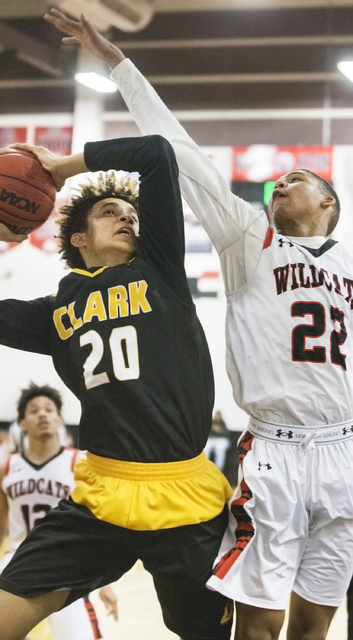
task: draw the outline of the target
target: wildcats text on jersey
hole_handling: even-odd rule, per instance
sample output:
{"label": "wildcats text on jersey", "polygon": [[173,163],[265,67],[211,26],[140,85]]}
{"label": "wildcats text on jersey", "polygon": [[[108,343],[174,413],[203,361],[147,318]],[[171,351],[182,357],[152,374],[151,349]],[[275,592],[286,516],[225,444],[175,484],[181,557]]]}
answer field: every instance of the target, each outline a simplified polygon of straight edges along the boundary
{"label": "wildcats text on jersey", "polygon": [[81,317],[76,317],[74,308],[75,301],[68,304],[55,310],[53,316],[54,324],[59,335],[62,340],[68,339],[76,329],[96,318],[100,321],[133,315],[150,312],[152,309],[146,297],[147,290],[148,286],[145,280],[128,283],[128,288],[122,285],[118,285],[107,289],[107,303],[105,306],[101,290],[89,293],[84,312]]}
{"label": "wildcats text on jersey", "polygon": [[9,498],[13,500],[18,497],[35,493],[53,496],[59,499],[69,498],[70,488],[66,483],[65,485],[58,481],[53,481],[47,478],[42,477],[37,479],[31,478],[18,481],[6,487],[5,491]]}
{"label": "wildcats text on jersey", "polygon": [[334,273],[330,275],[327,270],[322,268],[318,270],[314,265],[306,265],[303,263],[292,263],[273,269],[275,279],[277,295],[300,288],[315,288],[325,286],[328,291],[332,291],[340,295],[345,296],[344,298],[350,305],[353,310],[353,279],[339,276]]}

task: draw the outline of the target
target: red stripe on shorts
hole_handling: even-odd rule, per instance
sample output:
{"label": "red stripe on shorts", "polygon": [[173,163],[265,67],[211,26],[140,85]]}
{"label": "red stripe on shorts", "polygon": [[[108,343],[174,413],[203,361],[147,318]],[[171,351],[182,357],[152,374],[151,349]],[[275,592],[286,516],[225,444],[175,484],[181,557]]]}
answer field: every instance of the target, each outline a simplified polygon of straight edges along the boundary
{"label": "red stripe on shorts", "polygon": [[98,621],[95,610],[92,603],[90,601],[87,595],[84,599],[85,603],[85,606],[88,614],[92,629],[94,638],[94,640],[99,640],[103,638],[103,637],[100,630]]}
{"label": "red stripe on shorts", "polygon": [[[235,532],[236,542],[235,546],[223,556],[215,568],[214,575],[220,579],[224,578],[237,559],[253,537],[255,530],[250,517],[243,506],[252,498],[252,493],[245,481],[242,480],[239,486],[242,494],[231,502],[231,511],[235,518],[237,523]],[[243,436],[239,444],[239,462],[242,467],[243,461],[247,453],[251,450],[254,437],[248,430]]]}

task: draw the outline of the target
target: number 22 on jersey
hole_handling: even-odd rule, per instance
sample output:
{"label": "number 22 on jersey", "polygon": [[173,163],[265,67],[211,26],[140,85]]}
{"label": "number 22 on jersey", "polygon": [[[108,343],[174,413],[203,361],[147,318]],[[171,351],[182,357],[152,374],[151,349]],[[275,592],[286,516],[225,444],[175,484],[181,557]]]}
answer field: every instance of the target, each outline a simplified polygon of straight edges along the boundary
{"label": "number 22 on jersey", "polygon": [[[292,317],[304,317],[310,315],[312,318],[312,324],[300,324],[295,327],[292,332],[292,360],[296,361],[318,363],[326,363],[326,346],[315,346],[311,349],[306,348],[305,342],[306,338],[319,338],[324,335],[326,328],[326,312],[324,307],[321,303],[315,302],[303,301],[294,303],[291,308],[291,313]],[[339,331],[333,330],[330,335],[330,359],[333,364],[339,365],[346,371],[346,355],[340,352],[340,348],[347,339],[347,333],[344,320],[344,312],[335,307],[330,306],[330,318],[333,323],[337,323],[340,329]]]}

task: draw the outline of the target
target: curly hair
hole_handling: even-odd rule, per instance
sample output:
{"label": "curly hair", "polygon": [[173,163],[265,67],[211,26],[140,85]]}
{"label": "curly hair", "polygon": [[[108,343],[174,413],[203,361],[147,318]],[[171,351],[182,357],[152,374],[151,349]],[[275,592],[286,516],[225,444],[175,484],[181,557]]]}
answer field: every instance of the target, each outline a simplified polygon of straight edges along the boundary
{"label": "curly hair", "polygon": [[75,190],[77,193],[72,196],[70,203],[61,207],[60,211],[61,217],[58,221],[59,229],[59,233],[58,237],[60,244],[59,252],[69,268],[86,268],[84,261],[78,248],[71,245],[71,238],[74,233],[86,231],[88,226],[88,217],[94,204],[99,201],[108,198],[117,198],[130,203],[138,214],[138,179],[131,176],[120,176],[114,171],[110,171],[106,173],[100,173],[96,182],[90,179],[84,184],[79,185]]}
{"label": "curly hair", "polygon": [[62,403],[63,405],[61,394],[57,390],[53,388],[48,385],[39,386],[32,382],[28,388],[22,390],[17,405],[18,421],[22,421],[24,419],[27,405],[32,400],[37,397],[42,396],[46,397],[52,401],[55,405],[58,413],[61,417]]}

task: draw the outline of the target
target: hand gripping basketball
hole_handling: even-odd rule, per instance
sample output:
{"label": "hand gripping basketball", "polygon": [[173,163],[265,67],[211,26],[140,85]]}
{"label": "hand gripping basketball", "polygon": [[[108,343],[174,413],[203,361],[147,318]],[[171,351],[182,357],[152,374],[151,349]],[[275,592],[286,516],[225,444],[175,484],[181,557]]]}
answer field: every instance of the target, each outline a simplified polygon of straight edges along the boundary
{"label": "hand gripping basketball", "polygon": [[12,233],[19,235],[26,235],[41,226],[49,217],[54,207],[56,192],[56,188],[50,173],[44,169],[40,161],[29,150],[7,147],[0,150],[0,223],[4,224]]}

